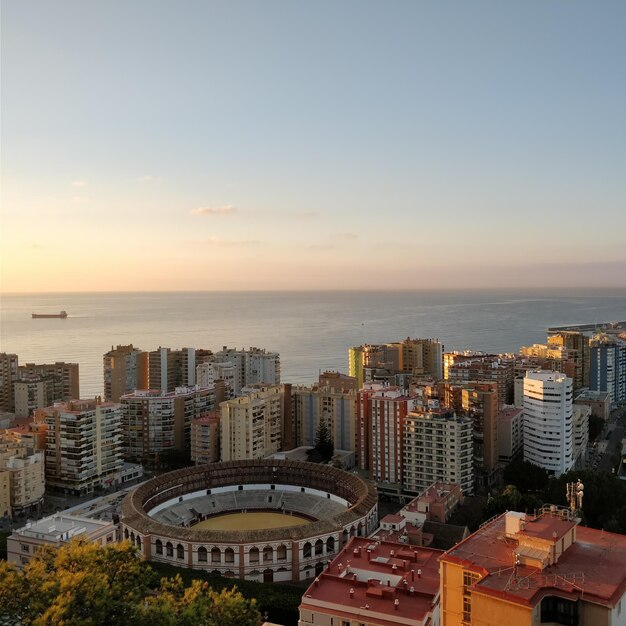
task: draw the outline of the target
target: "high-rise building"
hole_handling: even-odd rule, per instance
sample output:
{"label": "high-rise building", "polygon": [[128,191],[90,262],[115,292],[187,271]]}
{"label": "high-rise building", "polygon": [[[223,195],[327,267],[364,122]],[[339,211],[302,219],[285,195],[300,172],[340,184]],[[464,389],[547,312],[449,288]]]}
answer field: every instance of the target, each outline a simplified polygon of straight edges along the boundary
{"label": "high-rise building", "polygon": [[208,389],[197,387],[178,387],[172,392],[164,392],[160,390],[137,390],[120,398],[122,416],[123,452],[125,458],[129,460],[154,460],[164,453],[177,452],[190,452],[191,424],[194,419],[217,407],[216,388]]}
{"label": "high-rise building", "polygon": [[221,461],[225,461],[263,458],[280,450],[282,445],[281,435],[282,431],[284,401],[283,396],[286,391],[279,385],[261,387],[251,393],[220,403],[221,414],[220,425],[221,432],[220,453]]}
{"label": "high-rise building", "polygon": [[349,348],[348,355],[349,375],[356,378],[359,390],[365,382],[373,382],[386,374],[391,375],[406,374],[410,381],[410,377],[430,376],[436,379],[441,379],[443,375],[443,345],[436,339],[412,339],[410,337],[400,342],[381,344],[366,344]]}
{"label": "high-rise building", "polygon": [[495,478],[498,464],[498,415],[499,405],[498,386],[497,382],[472,382],[456,383],[448,380],[439,383],[440,402],[445,407],[452,409],[457,415],[471,419],[473,426],[473,442],[474,478],[481,484],[491,484]]}
{"label": "high-rise building", "polygon": [[79,400],[66,403],[58,403],[53,406],[36,410],[36,421],[43,420],[46,424],[46,485],[80,495],[92,492],[95,487],[109,485],[115,480],[115,476],[122,468],[123,464],[121,446],[121,412],[119,404],[102,402],[99,397],[94,400]]}
{"label": "high-rise building", "polygon": [[53,364],[38,364],[28,363],[18,367],[18,380],[30,380],[50,376],[54,377],[54,385],[53,394],[55,402],[66,402],[80,398],[79,385],[79,365],[75,363],[56,362]]}
{"label": "high-rise building", "polygon": [[215,354],[215,361],[231,363],[234,368],[234,395],[238,396],[243,388],[258,384],[265,385],[280,385],[280,355],[276,352],[270,352],[253,346],[247,350],[225,347]]}
{"label": "high-rise building", "polygon": [[580,519],[574,516],[570,510],[552,505],[546,505],[535,515],[509,511],[483,525],[474,533],[446,552],[439,560],[441,626],[458,626],[463,625],[498,626],[505,624],[517,626],[537,626],[541,624],[579,626],[587,625],[604,626],[626,624],[626,536],[579,526]]}
{"label": "high-rise building", "polygon": [[436,481],[441,481],[459,484],[464,495],[472,495],[474,486],[473,467],[473,422],[469,418],[456,416],[450,410],[444,409],[415,410],[406,415],[403,437],[403,489],[405,493],[416,495],[420,494]]}
{"label": "high-rise building", "polygon": [[42,376],[34,376],[30,378],[25,378],[14,382],[14,391],[15,413],[17,417],[28,417],[32,415],[36,409],[43,408],[51,405],[61,398],[57,398],[59,386],[57,376],[50,374]]}
{"label": "high-rise building", "polygon": [[498,386],[499,407],[513,403],[515,364],[514,358],[503,355],[497,356],[484,356],[467,359],[457,362],[448,366],[448,380],[457,381],[496,382]]}
{"label": "high-rise building", "polygon": [[390,387],[369,383],[365,387],[374,390],[373,394],[361,394],[369,404],[366,414],[368,418],[365,426],[368,430],[369,451],[368,451],[370,479],[378,483],[379,490],[388,490],[395,493],[403,492],[403,475],[405,458],[403,449],[407,414],[415,408],[417,403],[417,396],[406,396],[401,388],[395,387]]}
{"label": "high-rise building", "polygon": [[135,348],[131,345],[119,345],[103,355],[104,395],[105,401],[119,402],[121,396],[139,389],[147,389],[149,385],[148,371],[148,353]]}
{"label": "high-rise building", "polygon": [[18,358],[17,354],[0,353],[0,412],[14,412],[14,383],[18,376]]}
{"label": "high-rise building", "polygon": [[500,465],[506,465],[519,456],[523,450],[523,409],[514,407],[506,407],[498,413],[498,453]]}
{"label": "high-rise building", "polygon": [[223,382],[225,397],[219,399],[219,402],[233,397],[235,385],[235,369],[233,364],[229,362],[205,362],[198,365],[196,369],[196,379],[198,386],[205,388],[213,388],[217,385],[219,381]]}
{"label": "high-rise building", "polygon": [[549,474],[557,477],[571,469],[574,463],[573,436],[573,380],[558,372],[538,370],[528,372],[524,380],[524,416],[523,420],[524,442],[524,460],[544,468]]}
{"label": "high-rise building", "polygon": [[191,422],[191,460],[196,464],[202,464],[218,462],[220,459],[220,421],[221,415],[220,411],[210,411],[202,416],[198,417]]}
{"label": "high-rise building", "polygon": [[568,349],[570,357],[574,359],[575,365],[575,375],[573,379],[574,388],[577,390],[589,386],[589,378],[590,340],[588,336],[580,331],[555,331],[548,333],[547,343],[551,346],[562,346]]}
{"label": "high-rise building", "polygon": [[356,441],[356,417],[357,395],[355,390],[341,390],[329,386],[316,385],[309,387],[300,386],[293,388],[292,394],[298,446],[314,446],[317,430],[321,422],[325,423],[333,439],[335,449],[355,451]]}
{"label": "high-rise building", "polygon": [[591,391],[609,392],[611,404],[626,402],[626,342],[608,334],[598,334],[592,338],[590,350],[589,386]]}

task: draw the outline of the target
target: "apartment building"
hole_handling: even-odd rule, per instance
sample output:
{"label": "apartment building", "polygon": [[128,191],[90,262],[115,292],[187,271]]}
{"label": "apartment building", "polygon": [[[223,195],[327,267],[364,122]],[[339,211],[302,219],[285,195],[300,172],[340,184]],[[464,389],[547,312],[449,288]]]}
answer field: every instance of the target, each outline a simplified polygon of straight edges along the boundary
{"label": "apartment building", "polygon": [[506,407],[498,413],[498,459],[501,466],[506,465],[522,454],[524,441],[523,430],[523,409],[514,407]]}
{"label": "apartment building", "polygon": [[460,485],[464,495],[472,495],[474,490],[473,463],[473,423],[469,418],[456,416],[448,409],[422,409],[407,413],[403,436],[403,489],[405,493],[416,495],[420,494],[436,481],[443,481]]}
{"label": "apartment building", "polygon": [[280,385],[280,355],[276,352],[269,352],[262,348],[251,347],[247,350],[243,349],[229,348],[225,345],[222,350],[215,354],[215,361],[219,363],[230,363],[234,369],[233,391],[235,396],[239,395],[244,387],[258,384],[265,385]]}
{"label": "apartment building", "polygon": [[470,418],[473,424],[473,450],[474,478],[481,484],[489,484],[493,482],[498,464],[498,422],[499,392],[497,382],[454,382],[449,380],[438,383],[438,392],[441,405],[453,410],[457,415]]}
{"label": "apartment building", "polygon": [[626,402],[626,342],[608,334],[599,334],[594,336],[591,342],[590,349],[589,387],[591,391],[605,392],[609,393],[611,404]]}
{"label": "apartment building", "polygon": [[575,363],[575,375],[573,378],[573,383],[575,391],[589,386],[590,381],[589,377],[590,373],[590,337],[579,331],[557,331],[548,333],[547,343],[552,346],[560,346],[567,348]]}
{"label": "apartment building", "polygon": [[538,370],[527,373],[524,382],[523,430],[524,434],[524,460],[544,468],[549,474],[557,477],[569,471],[574,466],[573,415],[573,380],[558,372]]}
{"label": "apartment building", "polygon": [[18,358],[17,354],[0,353],[0,412],[14,412],[14,390],[13,386],[18,376]]}
{"label": "apartment building", "polygon": [[4,515],[13,516],[17,513],[27,512],[36,510],[42,502],[45,490],[45,473],[44,454],[27,446],[19,435],[11,430],[7,430],[0,434],[0,486],[0,494],[5,491],[8,484],[8,508],[3,496],[0,496],[0,517]]}
{"label": "apartment building", "polygon": [[568,509],[547,505],[535,515],[510,511],[481,526],[479,530],[449,550],[440,558],[441,626],[456,626],[468,624],[483,626],[558,624],[573,626],[623,626],[626,622],[626,536],[579,526],[580,520]]}
{"label": "apartment building", "polygon": [[58,386],[58,379],[55,375],[49,374],[50,375],[38,376],[18,380],[14,382],[14,393],[15,413],[17,417],[28,417],[33,415],[36,409],[50,406],[56,401],[61,399],[61,392]]}
{"label": "apartment building", "polygon": [[65,402],[80,398],[79,387],[79,365],[75,363],[56,362],[52,364],[35,364],[29,363],[18,366],[17,378],[20,380],[28,380],[52,376],[55,380],[53,394],[55,402]]}
{"label": "apartment building", "polygon": [[366,344],[349,348],[348,355],[349,375],[356,378],[359,390],[367,382],[374,382],[376,377],[386,374],[391,376],[403,373],[407,375],[407,380],[422,376],[430,376],[440,380],[443,375],[443,345],[436,339],[409,338],[400,342],[381,344]]}
{"label": "apartment building", "polygon": [[355,451],[356,441],[356,420],[357,392],[353,389],[344,390],[340,388],[320,384],[307,387],[303,386],[293,387],[292,397],[297,446],[314,446],[317,430],[320,424],[324,421],[332,436],[335,449]]}
{"label": "apartment building", "polygon": [[90,493],[98,486],[105,486],[111,484],[123,465],[121,445],[121,410],[119,404],[102,402],[100,398],[92,400],[80,400],[64,403],[58,403],[51,407],[36,410],[35,421],[44,421],[46,425],[46,449],[45,458],[46,486],[80,495]]}
{"label": "apartment building", "polygon": [[118,345],[115,349],[112,345],[111,350],[103,355],[104,401],[119,402],[121,396],[139,389],[149,389],[149,378],[148,353],[138,349],[130,345]]}
{"label": "apartment building", "polygon": [[221,432],[220,453],[221,461],[226,461],[263,458],[280,450],[282,446],[282,432],[284,397],[284,390],[279,384],[266,387],[261,387],[249,394],[220,403],[220,428]]}
{"label": "apartment building", "polygon": [[572,427],[573,449],[574,463],[581,467],[585,457],[589,440],[589,420],[591,413],[591,408],[586,405],[581,405],[574,403],[572,409]]}
{"label": "apartment building", "polygon": [[495,357],[490,355],[465,359],[448,365],[448,380],[459,382],[471,381],[480,382],[495,382],[498,387],[498,399],[500,407],[513,402],[515,363],[514,357],[500,355]]}
{"label": "apartment building", "polygon": [[159,390],[137,390],[120,398],[121,414],[122,446],[124,458],[128,460],[143,461],[155,461],[161,454],[172,452],[190,452],[191,424],[194,419],[216,408],[216,388],[209,389],[196,387],[179,387],[170,393]]}
{"label": "apartment building", "polygon": [[218,462],[220,459],[220,421],[221,415],[220,411],[210,411],[205,414],[192,420],[191,425],[191,460],[196,464],[202,464]]}

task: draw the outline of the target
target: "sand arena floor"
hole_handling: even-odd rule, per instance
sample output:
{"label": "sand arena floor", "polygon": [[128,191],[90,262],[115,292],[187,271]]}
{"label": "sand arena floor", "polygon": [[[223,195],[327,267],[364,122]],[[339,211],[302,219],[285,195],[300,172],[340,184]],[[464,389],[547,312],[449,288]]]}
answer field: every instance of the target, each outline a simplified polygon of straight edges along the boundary
{"label": "sand arena floor", "polygon": [[295,515],[269,512],[252,512],[217,515],[193,525],[193,529],[226,530],[254,530],[279,528],[299,526],[310,523],[310,520]]}

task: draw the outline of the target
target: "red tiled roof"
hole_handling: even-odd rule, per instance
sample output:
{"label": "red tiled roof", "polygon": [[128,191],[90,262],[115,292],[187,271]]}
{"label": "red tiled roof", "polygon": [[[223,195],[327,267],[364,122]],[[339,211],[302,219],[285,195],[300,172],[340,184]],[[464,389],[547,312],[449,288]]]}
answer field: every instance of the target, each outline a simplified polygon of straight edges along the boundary
{"label": "red tiled roof", "polygon": [[357,618],[364,622],[371,621],[393,624],[424,619],[432,609],[435,598],[439,591],[438,559],[444,552],[425,548],[419,548],[391,542],[376,542],[371,539],[354,538],[338,555],[308,589],[303,597],[301,608]]}

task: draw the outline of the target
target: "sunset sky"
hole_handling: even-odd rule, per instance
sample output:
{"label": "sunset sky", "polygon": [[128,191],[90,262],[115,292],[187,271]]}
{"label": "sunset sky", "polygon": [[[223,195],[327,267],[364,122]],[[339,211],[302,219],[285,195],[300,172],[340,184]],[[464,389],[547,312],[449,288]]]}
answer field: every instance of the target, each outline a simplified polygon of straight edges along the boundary
{"label": "sunset sky", "polygon": [[626,1],[557,0],[493,1],[295,1],[9,0],[2,3],[2,200],[1,231],[2,291],[298,289],[572,286],[626,286]]}

